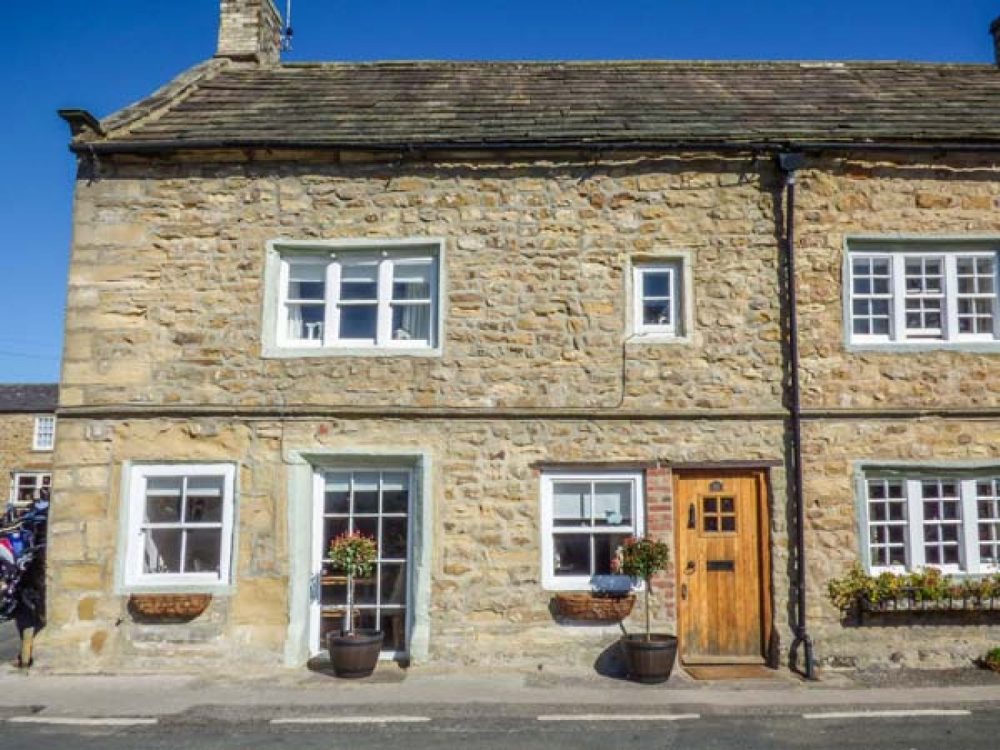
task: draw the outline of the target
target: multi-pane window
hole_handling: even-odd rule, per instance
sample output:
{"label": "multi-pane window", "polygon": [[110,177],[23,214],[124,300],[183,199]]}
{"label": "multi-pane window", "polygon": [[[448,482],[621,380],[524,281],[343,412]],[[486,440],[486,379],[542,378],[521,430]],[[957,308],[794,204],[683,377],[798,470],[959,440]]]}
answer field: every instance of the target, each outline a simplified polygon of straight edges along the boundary
{"label": "multi-pane window", "polygon": [[981,563],[1000,567],[1000,478],[988,478],[976,481],[976,503],[978,518],[978,529],[979,553]]}
{"label": "multi-pane window", "polygon": [[[364,629],[378,629],[385,633],[384,648],[400,653],[406,651],[406,630],[408,598],[410,520],[412,473],[405,469],[377,470],[331,471],[320,476],[322,496],[319,506],[321,514],[317,524],[319,531],[317,555],[319,562],[318,614],[319,620],[317,648],[323,644],[327,633],[340,630],[344,626],[349,602],[353,604],[355,626]],[[377,560],[368,576],[355,580],[353,592],[348,586],[347,575],[335,568],[327,557],[330,542],[340,534],[359,532],[375,540],[377,547]]]}
{"label": "multi-pane window", "polygon": [[891,284],[891,260],[887,257],[859,257],[853,261],[853,299],[852,303],[854,333],[859,335],[888,336],[890,331],[892,301]]}
{"label": "multi-pane window", "polygon": [[301,348],[353,348],[398,349],[431,348],[437,346],[438,255],[435,247],[419,249],[344,250],[318,255],[314,252],[283,255],[281,263],[281,291],[277,316],[277,342],[279,346]]}
{"label": "multi-pane window", "polygon": [[913,246],[890,252],[852,252],[849,257],[849,303],[851,340],[856,343],[987,342],[1000,340],[1000,306],[998,302],[998,253],[994,250],[969,250],[926,242],[927,252]]}
{"label": "multi-pane window", "polygon": [[936,476],[932,473],[881,476],[875,471],[864,480],[867,548],[872,570],[911,570],[930,565],[951,572],[981,573],[997,570],[1000,557],[1000,468],[985,475]]}
{"label": "multi-pane window", "polygon": [[680,308],[680,280],[681,264],[677,262],[652,265],[636,265],[633,270],[633,330],[638,335],[676,336],[681,334]]}
{"label": "multi-pane window", "polygon": [[873,566],[880,567],[906,566],[907,508],[903,482],[898,480],[868,479],[867,484],[867,496],[871,561]]}
{"label": "multi-pane window", "polygon": [[130,477],[129,510],[129,537],[127,541],[127,564],[126,583],[147,586],[167,585],[224,584],[228,582],[232,542],[233,499],[235,470],[231,464],[196,464],[188,465],[134,466]]}
{"label": "multi-pane window", "polygon": [[544,476],[542,482],[543,578],[546,589],[573,590],[628,586],[628,581],[614,574],[612,562],[626,537],[640,534],[642,526],[642,476],[634,473],[604,473],[586,475],[554,474]]}
{"label": "multi-pane window", "polygon": [[15,506],[24,507],[30,506],[33,502],[41,497],[44,491],[50,490],[51,484],[51,474],[44,472],[15,472],[12,476],[11,496],[10,500]]}
{"label": "multi-pane window", "polygon": [[39,451],[49,451],[53,449],[55,436],[56,418],[52,415],[40,415],[35,417],[33,436],[33,449]]}

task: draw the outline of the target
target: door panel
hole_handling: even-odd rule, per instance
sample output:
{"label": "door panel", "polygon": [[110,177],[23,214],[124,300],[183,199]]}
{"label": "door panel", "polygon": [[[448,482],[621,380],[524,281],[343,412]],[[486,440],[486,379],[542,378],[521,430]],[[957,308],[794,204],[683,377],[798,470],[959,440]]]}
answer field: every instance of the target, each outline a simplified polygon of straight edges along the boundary
{"label": "door panel", "polygon": [[712,471],[708,472],[678,472],[675,476],[675,498],[678,523],[679,630],[682,659],[687,663],[763,662],[768,635],[766,631],[769,595],[765,583],[768,579],[766,552],[766,512],[763,471]]}

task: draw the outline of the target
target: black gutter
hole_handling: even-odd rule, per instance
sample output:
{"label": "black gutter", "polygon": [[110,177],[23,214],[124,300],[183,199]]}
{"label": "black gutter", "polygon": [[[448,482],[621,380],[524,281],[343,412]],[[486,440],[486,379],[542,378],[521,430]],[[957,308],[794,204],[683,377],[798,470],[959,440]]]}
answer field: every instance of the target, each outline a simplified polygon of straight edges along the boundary
{"label": "black gutter", "polygon": [[76,154],[152,154],[187,151],[226,150],[304,151],[352,151],[418,153],[425,151],[518,151],[561,150],[650,152],[750,152],[779,154],[792,150],[809,153],[832,152],[943,153],[1000,153],[1000,142],[994,141],[980,143],[954,142],[799,141],[769,142],[655,140],[617,141],[583,140],[469,141],[389,142],[378,143],[298,140],[236,139],[193,139],[189,140],[71,142],[69,149]]}
{"label": "black gutter", "polygon": [[793,469],[791,492],[796,514],[795,533],[795,636],[790,651],[790,664],[795,667],[799,648],[804,647],[804,676],[810,680],[816,679],[812,640],[807,631],[806,569],[805,554],[805,517],[801,437],[802,411],[801,407],[797,315],[797,294],[795,256],[795,218],[796,172],[804,163],[803,153],[786,152],[778,155],[777,164],[784,177],[785,199],[784,216],[785,220],[784,233],[785,287],[788,315],[788,380],[791,450]]}

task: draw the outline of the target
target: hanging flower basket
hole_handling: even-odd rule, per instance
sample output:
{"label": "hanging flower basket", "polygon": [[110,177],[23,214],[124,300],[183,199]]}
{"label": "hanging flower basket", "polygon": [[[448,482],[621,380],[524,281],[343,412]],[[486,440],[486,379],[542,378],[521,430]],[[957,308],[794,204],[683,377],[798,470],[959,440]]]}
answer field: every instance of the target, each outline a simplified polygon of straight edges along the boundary
{"label": "hanging flower basket", "polygon": [[211,594],[135,594],[129,598],[129,609],[135,615],[147,620],[186,622],[192,620],[199,616],[206,610],[212,599]]}
{"label": "hanging flower basket", "polygon": [[632,611],[635,601],[635,594],[625,593],[599,592],[597,593],[563,593],[555,595],[554,600],[556,611],[560,619],[597,622],[616,622],[625,619]]}

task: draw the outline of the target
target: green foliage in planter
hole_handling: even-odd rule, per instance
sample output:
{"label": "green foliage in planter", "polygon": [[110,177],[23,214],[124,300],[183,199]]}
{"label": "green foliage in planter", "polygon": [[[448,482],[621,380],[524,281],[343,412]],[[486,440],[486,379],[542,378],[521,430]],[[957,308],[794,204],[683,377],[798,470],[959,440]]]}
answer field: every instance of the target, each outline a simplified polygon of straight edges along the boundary
{"label": "green foliage in planter", "polygon": [[348,580],[348,601],[346,621],[342,631],[348,634],[353,633],[354,597],[354,586],[355,578],[363,578],[372,574],[377,558],[378,551],[376,539],[356,531],[352,533],[344,533],[331,540],[328,555],[333,568],[345,572]]}
{"label": "green foliage in planter", "polygon": [[911,596],[915,602],[947,602],[953,600],[969,600],[979,602],[993,598],[1000,598],[1000,575],[977,579],[957,579],[946,576],[938,569],[932,567],[899,575],[887,571],[875,576],[867,575],[859,564],[855,564],[843,577],[832,579],[828,584],[828,595],[832,603],[840,610],[847,611],[857,603],[866,601],[874,605]]}
{"label": "green foliage in planter", "polygon": [[983,661],[987,667],[997,672],[1000,672],[1000,647],[995,647],[986,653]]}
{"label": "green foliage in planter", "polygon": [[645,582],[644,597],[646,636],[647,641],[651,640],[650,605],[649,601],[652,576],[667,569],[670,560],[669,546],[664,542],[648,538],[629,537],[623,543],[612,562],[612,572],[624,574],[634,579],[640,579]]}

